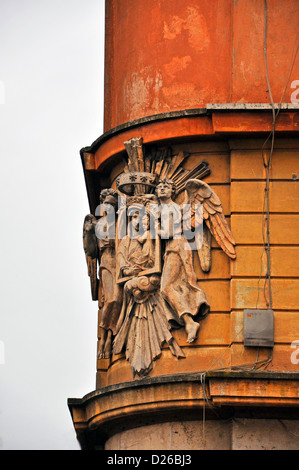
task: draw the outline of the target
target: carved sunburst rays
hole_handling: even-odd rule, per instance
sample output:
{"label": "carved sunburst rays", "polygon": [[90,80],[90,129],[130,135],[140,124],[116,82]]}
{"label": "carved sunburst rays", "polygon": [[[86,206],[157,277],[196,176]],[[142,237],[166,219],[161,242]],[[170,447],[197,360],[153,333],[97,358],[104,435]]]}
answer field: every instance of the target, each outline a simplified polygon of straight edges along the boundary
{"label": "carved sunburst rays", "polygon": [[174,181],[176,185],[176,196],[185,189],[185,185],[187,180],[191,178],[198,179],[202,179],[209,175],[210,171],[208,163],[206,161],[202,161],[191,170],[188,170],[178,167],[175,172],[170,179]]}
{"label": "carved sunburst rays", "polygon": [[186,181],[191,178],[198,179],[202,179],[211,173],[207,161],[202,161],[195,166],[190,170],[184,169],[182,165],[189,155],[189,153],[183,152],[173,155],[170,147],[151,148],[149,152],[144,152],[143,141],[142,137],[130,139],[124,143],[128,156],[128,160],[125,165],[124,172],[116,180],[117,189],[122,192],[128,195],[135,195],[150,194],[154,193],[156,186],[161,179],[166,178],[170,179],[175,183],[176,191],[176,196],[184,190]]}

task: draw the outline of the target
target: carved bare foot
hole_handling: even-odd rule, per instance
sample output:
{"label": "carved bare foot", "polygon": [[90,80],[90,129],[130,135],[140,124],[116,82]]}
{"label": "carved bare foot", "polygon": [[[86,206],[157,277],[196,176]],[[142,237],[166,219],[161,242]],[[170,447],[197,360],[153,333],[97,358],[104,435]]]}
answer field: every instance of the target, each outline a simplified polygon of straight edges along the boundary
{"label": "carved bare foot", "polygon": [[193,325],[188,325],[188,328],[186,325],[186,331],[188,335],[186,342],[191,343],[197,338],[199,329],[200,328],[200,324],[196,322],[195,321]]}
{"label": "carved bare foot", "polygon": [[99,343],[98,356],[99,359],[105,358],[105,351],[104,353],[106,338],[107,335],[105,330],[103,329],[102,329],[100,341]]}
{"label": "carved bare foot", "polygon": [[99,350],[98,355],[98,359],[103,359],[104,357],[104,352],[101,350]]}
{"label": "carved bare foot", "polygon": [[102,349],[100,348],[99,347],[98,355],[98,359],[100,359],[104,358],[104,354]]}
{"label": "carved bare foot", "polygon": [[113,331],[109,330],[107,336],[106,342],[105,342],[103,358],[108,359],[110,358],[111,354],[112,335],[112,332]]}
{"label": "carved bare foot", "polygon": [[194,341],[197,337],[200,326],[200,324],[194,321],[192,317],[188,314],[184,314],[183,317],[185,324],[185,330],[187,334],[187,338],[186,342],[190,343],[194,342]]}

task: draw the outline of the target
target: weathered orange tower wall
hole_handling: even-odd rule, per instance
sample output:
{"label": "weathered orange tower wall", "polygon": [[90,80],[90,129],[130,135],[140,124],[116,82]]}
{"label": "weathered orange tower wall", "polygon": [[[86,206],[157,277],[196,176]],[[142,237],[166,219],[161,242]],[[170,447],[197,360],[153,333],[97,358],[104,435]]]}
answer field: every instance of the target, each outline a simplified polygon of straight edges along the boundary
{"label": "weathered orange tower wall", "polygon": [[[142,135],[144,144],[170,145],[174,155],[181,151],[190,152],[184,167],[191,168],[196,161],[207,160],[212,172],[205,180],[219,196],[236,242],[237,259],[231,262],[214,241],[212,252],[212,268],[208,274],[202,274],[196,255],[194,260],[199,284],[211,303],[211,314],[202,322],[198,339],[190,345],[181,329],[173,333],[187,356],[182,360],[175,359],[166,347],[147,379],[133,380],[130,366],[123,355],[112,356],[111,360],[98,359],[96,390],[82,399],[70,399],[69,404],[79,440],[85,449],[106,445],[105,449],[253,448],[299,448],[295,437],[282,428],[279,420],[284,419],[284,428],[299,434],[298,409],[298,364],[291,360],[293,342],[299,339],[299,180],[298,104],[291,103],[292,83],[299,78],[298,56],[292,61],[298,42],[299,6],[297,0],[268,0],[266,12],[263,0],[177,0],[108,0],[106,6],[105,133],[81,152],[91,212],[95,211],[101,187],[115,187],[115,179],[123,171],[124,141]],[[275,142],[270,175],[270,209],[271,275],[274,317],[274,349],[244,347],[242,328],[244,308],[267,308],[266,258],[264,246],[266,170],[263,161],[262,148],[273,126],[270,91],[276,104],[284,102],[275,126]],[[211,421],[208,435],[204,436],[198,423],[202,420],[205,403],[201,379],[204,371],[209,403],[227,420],[227,416],[242,417],[248,431],[233,420],[229,427],[221,421]],[[266,51],[271,90],[267,83],[264,50],[265,19],[267,23]],[[271,361],[264,370],[254,368],[255,361],[270,357]],[[233,371],[230,367],[251,365],[253,370]],[[133,428],[142,426],[139,440]],[[169,441],[163,438],[166,432],[174,438]],[[268,157],[271,138],[266,147]],[[184,430],[178,425],[185,422]]]}
{"label": "weathered orange tower wall", "polygon": [[[264,33],[265,13],[263,0],[190,0],[184,1],[154,0],[150,2],[143,0],[117,1],[112,0],[106,4],[106,39],[105,132],[121,124],[151,115],[196,108],[205,108],[208,103],[271,103],[266,80],[264,57]],[[294,40],[298,30],[298,3],[293,0],[268,0],[268,29],[267,42],[269,74],[274,102],[279,103],[284,89],[293,50]],[[299,77],[295,67],[290,78],[290,83]],[[290,101],[290,87],[287,94],[285,101]]]}

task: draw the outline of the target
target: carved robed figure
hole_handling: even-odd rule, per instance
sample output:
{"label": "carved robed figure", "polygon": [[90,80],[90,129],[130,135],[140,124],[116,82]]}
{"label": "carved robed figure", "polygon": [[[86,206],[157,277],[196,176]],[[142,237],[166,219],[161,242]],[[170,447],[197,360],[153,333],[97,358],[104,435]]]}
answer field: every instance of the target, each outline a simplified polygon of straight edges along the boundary
{"label": "carved robed figure", "polygon": [[[109,189],[101,191],[101,202],[109,203],[116,209],[117,195],[125,196],[125,202],[117,208],[115,239],[109,237],[98,239],[96,228],[99,220],[91,214],[85,217],[83,234],[84,244],[93,297],[97,298],[98,285],[101,287],[102,320],[100,325],[103,330],[99,353],[100,357],[109,357],[111,353],[116,354],[124,353],[132,368],[133,375],[144,376],[150,373],[154,362],[162,354],[162,347],[165,342],[175,357],[184,358],[184,353],[172,334],[174,328],[184,327],[187,336],[186,341],[192,343],[199,335],[200,321],[206,317],[210,309],[209,302],[203,290],[204,285],[198,285],[193,265],[193,251],[195,245],[202,270],[208,272],[211,266],[211,235],[231,260],[236,258],[235,243],[223,213],[221,202],[211,187],[202,180],[210,171],[206,162],[201,162],[191,170],[185,170],[181,164],[189,157],[185,152],[173,155],[169,148],[144,150],[142,138],[133,138],[125,143],[128,159],[123,173],[116,179],[117,191]],[[150,219],[153,214],[155,222],[155,237],[150,230]],[[193,240],[187,239],[183,227],[195,234]],[[177,198],[185,190],[184,204],[177,204]],[[198,218],[196,208],[200,204],[202,208],[202,216]],[[135,231],[134,238],[128,229],[133,224]],[[191,208],[187,218],[184,209],[186,205]],[[163,211],[169,214],[166,226]],[[155,214],[151,213],[157,205],[159,211]],[[197,237],[200,224],[201,236]],[[97,278],[97,263],[99,269]]]}
{"label": "carved robed figure", "polygon": [[[83,229],[84,250],[85,252],[91,284],[92,296],[93,300],[98,300],[99,308],[101,311],[101,322],[100,320],[101,335],[98,354],[99,358],[109,358],[111,354],[112,337],[116,335],[118,321],[122,303],[122,291],[116,282],[115,238],[107,236],[106,238],[96,236],[98,220],[94,215],[90,214],[85,217]],[[102,190],[100,196],[100,204],[110,206],[116,210],[118,201],[118,193],[111,188]],[[106,230],[107,234],[111,233],[110,229],[107,225]],[[97,266],[99,276],[97,276]],[[115,218],[112,222],[114,224]]]}

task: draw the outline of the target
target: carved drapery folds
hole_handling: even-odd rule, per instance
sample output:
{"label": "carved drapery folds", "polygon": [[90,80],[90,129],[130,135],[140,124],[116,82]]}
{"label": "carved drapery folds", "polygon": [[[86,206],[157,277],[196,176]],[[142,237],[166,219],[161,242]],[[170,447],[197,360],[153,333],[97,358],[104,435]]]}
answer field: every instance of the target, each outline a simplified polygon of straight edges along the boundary
{"label": "carved drapery folds", "polygon": [[[83,234],[84,247],[90,279],[93,300],[98,300],[101,311],[101,326],[102,332],[98,357],[109,358],[111,354],[120,354],[124,352],[132,368],[133,375],[144,376],[150,372],[153,363],[161,354],[165,342],[174,356],[184,358],[184,354],[172,333],[173,328],[185,327],[187,342],[192,343],[198,336],[201,319],[205,318],[209,311],[209,302],[202,288],[198,285],[193,265],[193,249],[197,250],[202,271],[209,272],[211,265],[211,236],[231,259],[235,259],[235,243],[223,213],[221,202],[211,187],[201,180],[210,173],[208,162],[202,161],[189,171],[181,166],[190,154],[183,152],[173,155],[170,148],[159,148],[145,149],[141,137],[131,139],[124,143],[128,157],[123,173],[116,180],[117,190],[105,189],[101,191],[99,216],[87,215],[84,221]],[[185,190],[185,200],[183,204],[177,204],[178,198]]]}

